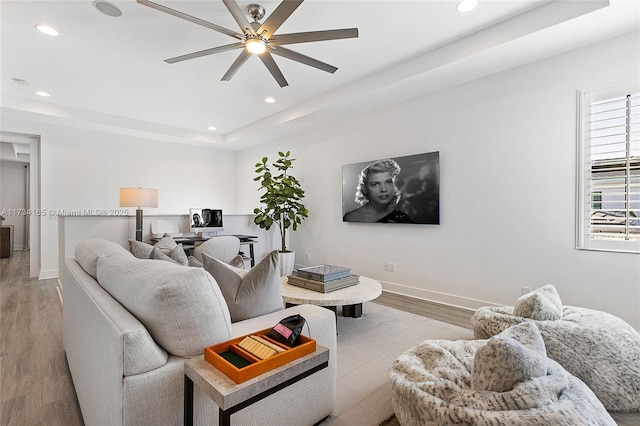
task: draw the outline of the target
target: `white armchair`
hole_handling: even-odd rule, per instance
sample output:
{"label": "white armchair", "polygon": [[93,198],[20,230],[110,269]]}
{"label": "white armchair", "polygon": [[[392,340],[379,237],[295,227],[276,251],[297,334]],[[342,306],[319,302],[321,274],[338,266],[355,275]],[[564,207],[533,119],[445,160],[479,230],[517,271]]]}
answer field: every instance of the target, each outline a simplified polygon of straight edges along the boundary
{"label": "white armchair", "polygon": [[240,238],[233,236],[217,236],[219,237],[214,237],[194,248],[193,253],[194,257],[199,261],[202,262],[202,252],[206,253],[210,256],[228,264],[235,256],[238,255],[240,247]]}

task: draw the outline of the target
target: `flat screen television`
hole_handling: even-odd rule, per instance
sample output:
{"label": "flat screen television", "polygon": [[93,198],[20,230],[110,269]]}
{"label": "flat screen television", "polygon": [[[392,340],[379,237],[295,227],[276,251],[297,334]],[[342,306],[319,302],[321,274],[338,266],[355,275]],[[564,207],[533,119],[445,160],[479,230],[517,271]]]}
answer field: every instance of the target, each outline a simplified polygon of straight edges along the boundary
{"label": "flat screen television", "polygon": [[193,208],[189,210],[190,226],[190,232],[200,234],[204,237],[213,237],[219,232],[224,231],[223,226],[223,215],[221,209],[197,208]]}

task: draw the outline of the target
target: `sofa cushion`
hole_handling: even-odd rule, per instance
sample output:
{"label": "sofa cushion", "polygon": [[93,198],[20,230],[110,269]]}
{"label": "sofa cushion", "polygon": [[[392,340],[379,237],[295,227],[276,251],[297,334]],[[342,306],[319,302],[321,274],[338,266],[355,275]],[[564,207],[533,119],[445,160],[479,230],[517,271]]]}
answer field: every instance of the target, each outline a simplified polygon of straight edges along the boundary
{"label": "sofa cushion", "polygon": [[236,268],[212,257],[203,252],[202,254],[204,267],[216,280],[228,305],[232,322],[235,322],[283,309],[279,263],[279,255],[278,251],[273,251],[252,268],[248,270]]}
{"label": "sofa cushion", "polygon": [[168,262],[120,257],[112,257],[98,260],[97,274],[99,283],[117,300],[144,324],[156,342],[173,355],[187,357],[202,355],[204,347],[230,339],[231,329],[229,312],[219,288],[211,276],[202,269],[185,267]]}
{"label": "sofa cushion", "polygon": [[97,275],[96,271],[98,258],[117,255],[131,258],[131,254],[123,247],[114,242],[103,239],[89,239],[78,244],[75,249],[75,258],[82,267],[92,278],[96,279]]}
{"label": "sofa cushion", "polygon": [[477,349],[474,359],[471,380],[472,389],[501,392],[511,391],[517,383],[525,381],[535,377],[541,377],[547,374],[547,357],[544,342],[536,325],[530,322],[526,322],[519,325],[511,327],[499,334],[489,339],[486,344]]}
{"label": "sofa cushion", "polygon": [[540,321],[549,320],[558,320],[562,319],[562,303],[559,295],[556,289],[553,285],[546,285],[518,298],[514,306],[514,315],[522,317],[529,318]]}

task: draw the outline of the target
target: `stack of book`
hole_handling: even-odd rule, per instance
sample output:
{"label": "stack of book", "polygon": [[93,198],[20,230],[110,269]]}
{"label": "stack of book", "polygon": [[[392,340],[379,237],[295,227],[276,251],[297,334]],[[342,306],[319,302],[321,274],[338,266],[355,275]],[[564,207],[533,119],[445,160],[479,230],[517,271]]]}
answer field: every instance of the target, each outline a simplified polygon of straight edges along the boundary
{"label": "stack of book", "polygon": [[288,276],[288,283],[292,285],[323,293],[326,293],[359,284],[359,276],[351,274],[350,268],[331,265],[318,265],[299,269],[292,275]]}

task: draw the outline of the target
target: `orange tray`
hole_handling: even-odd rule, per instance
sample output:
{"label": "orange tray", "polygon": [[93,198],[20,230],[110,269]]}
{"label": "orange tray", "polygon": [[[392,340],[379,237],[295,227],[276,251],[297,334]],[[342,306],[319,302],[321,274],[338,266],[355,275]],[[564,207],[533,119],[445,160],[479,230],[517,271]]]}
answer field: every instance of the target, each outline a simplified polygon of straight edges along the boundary
{"label": "orange tray", "polygon": [[[272,329],[270,328],[248,334],[262,337],[279,346],[286,350],[263,360],[260,360],[242,349],[237,344],[248,335],[241,336],[222,343],[204,348],[204,358],[207,361],[237,384],[241,383],[303,356],[312,353],[316,350],[316,341],[304,335],[299,336],[299,344],[292,349],[266,336],[266,333]],[[231,350],[250,362],[251,364],[245,367],[239,368],[229,362],[218,354]]]}

